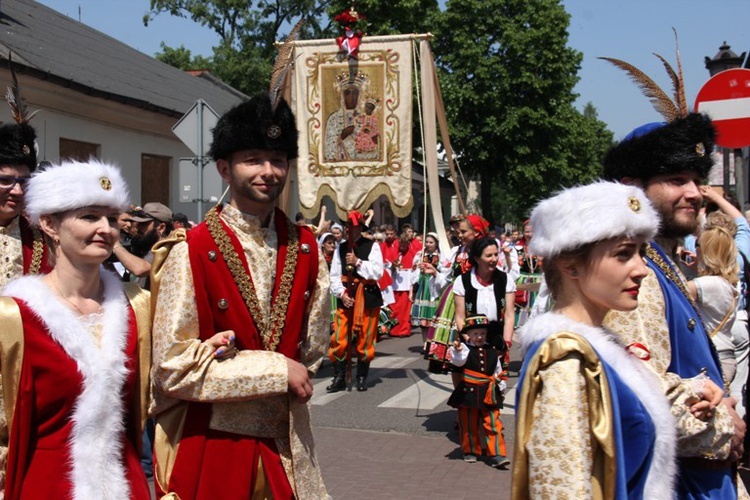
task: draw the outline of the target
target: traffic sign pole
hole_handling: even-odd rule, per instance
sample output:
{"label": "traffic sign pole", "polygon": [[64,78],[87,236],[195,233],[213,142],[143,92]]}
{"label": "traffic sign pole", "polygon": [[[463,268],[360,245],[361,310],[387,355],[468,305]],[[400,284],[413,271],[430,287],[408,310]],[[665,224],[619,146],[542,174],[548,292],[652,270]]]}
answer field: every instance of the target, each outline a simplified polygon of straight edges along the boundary
{"label": "traffic sign pole", "polygon": [[196,181],[197,194],[198,212],[198,217],[201,221],[204,216],[203,208],[204,194],[203,169],[209,161],[204,155],[209,146],[208,140],[211,136],[211,131],[217,124],[219,116],[203,99],[198,99],[191,109],[183,115],[180,119],[172,128],[173,133],[196,155],[193,160],[198,170],[197,183]]}
{"label": "traffic sign pole", "polygon": [[708,80],[698,92],[695,103],[695,111],[709,115],[717,131],[716,144],[723,148],[724,187],[728,189],[729,170],[734,166],[736,195],[741,205],[744,206],[746,191],[746,178],[744,167],[745,162],[735,156],[734,151],[743,147],[745,152],[750,144],[750,69],[739,68],[726,70],[718,73]]}
{"label": "traffic sign pole", "polygon": [[734,149],[750,146],[750,69],[730,69],[716,74],[706,82],[698,92],[695,103],[695,111],[710,115],[717,132],[716,142],[718,146]]}
{"label": "traffic sign pole", "polygon": [[197,101],[197,118],[199,126],[197,126],[197,151],[196,151],[198,162],[197,166],[198,170],[197,191],[198,189],[198,211],[199,219],[202,220],[204,212],[203,209],[203,153],[203,110],[205,103],[202,98]]}

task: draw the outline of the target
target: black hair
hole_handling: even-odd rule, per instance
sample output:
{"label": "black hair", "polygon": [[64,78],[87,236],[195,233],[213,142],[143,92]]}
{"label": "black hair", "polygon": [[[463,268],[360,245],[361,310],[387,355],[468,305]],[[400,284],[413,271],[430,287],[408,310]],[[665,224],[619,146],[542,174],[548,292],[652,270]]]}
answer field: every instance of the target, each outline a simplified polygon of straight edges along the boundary
{"label": "black hair", "polygon": [[478,263],[478,260],[481,256],[483,252],[487,247],[492,246],[498,247],[498,244],[495,238],[491,237],[483,237],[474,241],[469,252],[469,260],[473,267],[476,267]]}

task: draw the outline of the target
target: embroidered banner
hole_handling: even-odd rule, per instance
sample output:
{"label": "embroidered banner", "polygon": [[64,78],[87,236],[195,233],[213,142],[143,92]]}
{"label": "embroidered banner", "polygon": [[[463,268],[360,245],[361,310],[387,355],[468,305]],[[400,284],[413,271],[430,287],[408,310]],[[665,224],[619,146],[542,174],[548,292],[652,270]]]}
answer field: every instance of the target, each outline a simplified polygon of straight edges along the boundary
{"label": "embroidered banner", "polygon": [[412,38],[404,36],[364,37],[357,59],[344,58],[334,40],[295,41],[295,112],[300,136],[297,169],[299,180],[299,196],[301,212],[308,218],[316,215],[323,197],[328,196],[333,200],[341,218],[349,210],[366,210],[380,195],[385,195],[390,202],[393,213],[398,217],[405,217],[411,212],[413,204],[411,192],[412,66]]}

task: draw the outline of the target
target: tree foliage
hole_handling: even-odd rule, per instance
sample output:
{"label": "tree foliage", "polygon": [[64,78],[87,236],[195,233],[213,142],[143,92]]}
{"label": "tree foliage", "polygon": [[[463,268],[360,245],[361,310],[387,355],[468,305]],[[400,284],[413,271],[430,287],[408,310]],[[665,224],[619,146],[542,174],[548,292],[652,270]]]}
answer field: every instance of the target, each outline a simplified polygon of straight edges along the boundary
{"label": "tree foliage", "polygon": [[[447,0],[442,12],[436,0],[358,0],[355,9],[367,16],[367,35],[432,32],[436,35],[433,44],[454,148],[465,171],[482,179],[482,213],[495,221],[521,220],[539,199],[563,187],[590,180],[599,173],[601,159],[613,138],[590,104],[580,113],[573,105],[582,55],[568,46],[569,17],[559,0]],[[210,58],[194,57],[183,47],[175,49],[163,46],[159,58],[182,69],[208,69],[232,86],[250,95],[266,89],[276,52],[273,43],[286,35],[296,21],[303,17],[308,21],[301,38],[325,38],[337,36],[342,32],[330,19],[352,5],[346,0],[151,0],[151,9],[144,19],[145,24],[156,15],[167,14],[188,18],[217,33],[221,41]]]}
{"label": "tree foliage", "polygon": [[[603,151],[591,144],[597,140],[588,137],[596,130],[596,122],[585,118],[573,106],[576,95],[573,91],[583,55],[567,46],[569,17],[558,0],[449,0],[439,24],[434,45],[451,126],[451,136],[465,169],[481,177],[483,214],[498,221],[524,217],[537,200],[562,187],[590,179],[598,170],[597,163]],[[504,206],[492,206],[491,199],[505,201]],[[493,185],[500,196],[491,196]]]}

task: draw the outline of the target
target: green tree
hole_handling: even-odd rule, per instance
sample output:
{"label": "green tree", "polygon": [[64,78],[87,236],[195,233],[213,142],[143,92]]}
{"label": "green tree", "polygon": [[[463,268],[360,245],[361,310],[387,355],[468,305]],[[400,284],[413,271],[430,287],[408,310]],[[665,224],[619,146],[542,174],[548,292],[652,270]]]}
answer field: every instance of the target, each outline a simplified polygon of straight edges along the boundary
{"label": "green tree", "polygon": [[183,46],[176,48],[168,47],[163,41],[161,44],[161,51],[154,56],[160,61],[182,70],[212,70],[213,66],[213,61],[209,58],[201,56],[192,57],[191,51]]}
{"label": "green tree", "polygon": [[274,42],[284,38],[299,19],[303,17],[309,21],[305,28],[307,35],[320,33],[322,29],[319,22],[330,0],[282,0],[253,2],[246,0],[151,0],[149,12],[144,16],[144,25],[148,24],[156,15],[164,14],[189,19],[215,32],[220,38],[219,45],[213,49],[213,56],[207,59],[190,58],[189,50],[185,62],[185,52],[162,45],[162,52],[156,56],[172,64],[172,60],[182,65],[177,67],[192,67],[209,62],[209,68],[217,77],[246,94],[251,95],[266,90],[276,53]]}
{"label": "green tree", "polygon": [[[572,106],[576,96],[573,90],[582,58],[580,53],[567,46],[569,17],[559,0],[449,0],[437,26],[434,46],[455,149],[460,153],[464,169],[480,177],[482,208],[484,216],[498,221],[522,218],[539,199],[564,186],[587,180],[595,175],[599,152],[592,144],[597,121],[588,120]],[[503,206],[492,205],[493,199],[502,201]]]}

